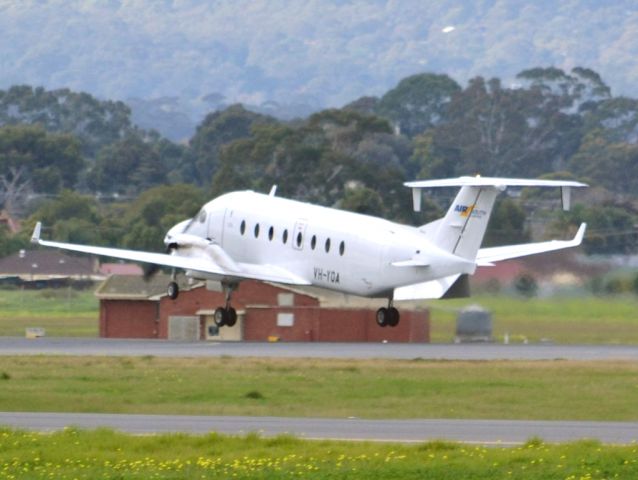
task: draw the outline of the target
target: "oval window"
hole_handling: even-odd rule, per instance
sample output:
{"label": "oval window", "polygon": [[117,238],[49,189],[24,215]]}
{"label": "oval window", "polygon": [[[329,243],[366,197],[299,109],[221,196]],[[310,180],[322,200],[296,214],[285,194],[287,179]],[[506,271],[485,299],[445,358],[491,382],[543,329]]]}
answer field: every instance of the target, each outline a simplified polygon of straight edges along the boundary
{"label": "oval window", "polygon": [[345,245],[344,241],[341,241],[339,247],[339,253],[342,257],[344,255],[345,249]]}
{"label": "oval window", "polygon": [[316,246],[316,242],[317,240],[315,235],[313,235],[311,239],[311,246],[312,250],[314,250]]}
{"label": "oval window", "polygon": [[296,237],[296,243],[297,247],[301,247],[303,238],[301,231],[300,233],[299,231]]}
{"label": "oval window", "polygon": [[325,251],[328,252],[330,251],[330,247],[331,241],[330,243],[330,238],[327,238],[325,244]]}
{"label": "oval window", "polygon": [[254,234],[255,238],[258,238],[260,229],[259,224],[257,223],[254,228]]}
{"label": "oval window", "polygon": [[269,229],[268,236],[268,237],[271,242],[274,236],[274,228],[272,225]]}
{"label": "oval window", "polygon": [[288,237],[288,233],[287,229],[285,230],[284,231],[282,237],[282,241],[285,245],[287,243]]}
{"label": "oval window", "polygon": [[243,236],[244,235],[246,228],[246,223],[243,219],[240,225],[240,232]]}

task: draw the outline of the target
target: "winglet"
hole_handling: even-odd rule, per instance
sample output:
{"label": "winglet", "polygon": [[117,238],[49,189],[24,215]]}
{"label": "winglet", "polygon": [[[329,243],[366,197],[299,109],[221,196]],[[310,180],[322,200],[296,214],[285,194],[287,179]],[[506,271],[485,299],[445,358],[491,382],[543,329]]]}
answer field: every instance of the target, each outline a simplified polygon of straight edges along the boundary
{"label": "winglet", "polygon": [[587,224],[583,222],[580,226],[572,242],[576,245],[580,245],[582,242],[586,230]]}
{"label": "winglet", "polygon": [[38,244],[40,243],[41,228],[42,226],[41,222],[37,222],[34,228],[34,230],[31,237],[31,243]]}

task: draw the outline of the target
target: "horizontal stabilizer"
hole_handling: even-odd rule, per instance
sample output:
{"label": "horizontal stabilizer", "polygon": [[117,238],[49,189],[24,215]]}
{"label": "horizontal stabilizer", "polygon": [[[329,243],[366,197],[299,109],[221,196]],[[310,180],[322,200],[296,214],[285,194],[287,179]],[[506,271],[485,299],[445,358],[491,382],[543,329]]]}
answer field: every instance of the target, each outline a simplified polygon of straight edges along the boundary
{"label": "horizontal stabilizer", "polygon": [[588,185],[580,182],[565,180],[520,179],[514,178],[486,177],[476,176],[474,177],[466,176],[456,178],[427,180],[420,180],[403,183],[404,185],[412,189],[414,211],[420,211],[421,207],[421,198],[420,189],[426,188],[447,187],[493,187],[503,192],[508,187],[561,187],[561,199],[564,210],[569,210],[571,203],[571,189],[574,187],[585,187]]}
{"label": "horizontal stabilizer", "polygon": [[491,186],[499,188],[514,187],[585,187],[588,185],[583,183],[574,181],[559,180],[523,179],[492,177],[486,177],[476,176],[474,177],[466,176],[456,178],[412,181],[404,183],[405,186],[412,188],[452,187],[473,186],[482,187]]}
{"label": "horizontal stabilizer", "polygon": [[558,240],[507,246],[484,248],[478,250],[476,261],[478,266],[491,266],[495,262],[540,253],[552,251],[579,246],[582,242],[586,229],[586,224],[582,223],[573,239],[565,241]]}

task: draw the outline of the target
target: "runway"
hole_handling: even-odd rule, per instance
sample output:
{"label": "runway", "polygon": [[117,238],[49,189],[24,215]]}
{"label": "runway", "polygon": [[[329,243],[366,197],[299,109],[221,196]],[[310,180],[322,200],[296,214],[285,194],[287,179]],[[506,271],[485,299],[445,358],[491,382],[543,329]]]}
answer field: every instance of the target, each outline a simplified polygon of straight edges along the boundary
{"label": "runway", "polygon": [[584,439],[597,439],[604,443],[627,444],[638,441],[638,422],[523,421],[493,420],[380,420],[267,417],[152,415],[49,413],[18,413],[0,412],[0,425],[23,429],[41,431],[52,431],[71,426],[88,429],[106,427],[125,432],[139,434],[182,432],[193,434],[204,434],[212,431],[227,434],[242,434],[257,432],[264,436],[272,436],[285,433],[308,439],[365,440],[374,441],[419,442],[435,440],[443,440],[492,445],[513,445],[522,443],[533,437],[539,437],[548,442],[563,442]]}
{"label": "runway", "polygon": [[382,358],[389,359],[464,360],[553,360],[557,359],[576,360],[638,360],[638,346],[606,345],[559,345],[545,344],[513,345],[491,344],[415,344],[381,343],[300,343],[220,342],[176,342],[161,340],[129,340],[86,338],[49,338],[27,339],[20,337],[0,337],[0,355],[66,355],[89,356],[140,356],[151,355],[161,357],[268,357],[291,358],[341,358],[364,359]]}

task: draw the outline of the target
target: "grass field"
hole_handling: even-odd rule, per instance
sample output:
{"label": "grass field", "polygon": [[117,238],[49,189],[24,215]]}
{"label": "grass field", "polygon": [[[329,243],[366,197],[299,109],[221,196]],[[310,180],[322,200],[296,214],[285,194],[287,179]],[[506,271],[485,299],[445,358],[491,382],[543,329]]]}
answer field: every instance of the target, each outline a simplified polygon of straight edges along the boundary
{"label": "grass field", "polygon": [[88,431],[68,430],[52,434],[43,434],[6,430],[0,430],[0,476],[4,479],[169,479],[222,478],[255,479],[306,478],[313,479],[346,479],[353,478],[402,480],[413,479],[453,479],[494,480],[501,479],[552,480],[638,479],[638,446],[604,446],[594,442],[582,442],[560,445],[547,445],[535,440],[517,448],[491,448],[436,442],[413,445],[323,441],[305,441],[287,436],[264,439],[252,434],[242,437],[221,436],[214,434],[203,436],[170,435],[152,436],[129,436],[106,430]]}
{"label": "grass field", "polygon": [[96,337],[98,333],[98,314],[99,304],[92,290],[77,291],[70,289],[53,289],[49,290],[0,290],[0,336],[24,336],[26,327],[44,327],[48,336],[83,336]]}
{"label": "grass field", "polygon": [[563,361],[513,362],[459,362],[442,361],[279,359],[224,358],[175,358],[141,357],[132,358],[43,356],[39,357],[0,357],[0,411],[30,411],[148,413],[322,417],[401,418],[434,418],[604,420],[638,420],[638,365],[634,362],[585,362]]}
{"label": "grass field", "polygon": [[550,341],[556,343],[603,344],[638,344],[638,299],[632,296],[588,297],[574,297],[539,299],[524,299],[512,297],[483,295],[464,299],[429,302],[432,320],[431,331],[432,342],[448,342],[454,338],[455,322],[458,310],[467,305],[478,304],[492,312],[493,322],[493,333],[496,340],[502,341],[504,334],[509,333],[511,343],[520,343],[526,339],[531,342]]}
{"label": "grass field", "polygon": [[[561,343],[638,344],[638,299],[630,296],[534,299],[527,300],[515,297],[482,295],[466,299],[426,302],[431,311],[431,336],[433,342],[450,342],[454,340],[455,320],[459,309],[470,304],[479,304],[492,311],[494,335],[497,341],[502,341],[503,335],[507,332],[512,343],[519,343],[523,341],[536,342],[544,340]],[[0,336],[23,336],[27,327],[44,327],[48,336],[98,336],[98,302],[91,291],[79,291],[61,289],[34,291],[0,291]]]}

